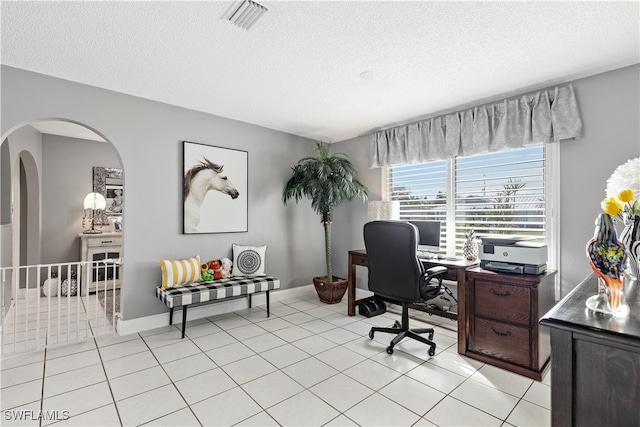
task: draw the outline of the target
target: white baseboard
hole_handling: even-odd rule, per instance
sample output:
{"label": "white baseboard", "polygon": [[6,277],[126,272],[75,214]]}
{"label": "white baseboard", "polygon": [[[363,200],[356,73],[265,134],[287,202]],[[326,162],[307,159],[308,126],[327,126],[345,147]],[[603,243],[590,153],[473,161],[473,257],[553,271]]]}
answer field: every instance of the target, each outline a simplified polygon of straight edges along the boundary
{"label": "white baseboard", "polygon": [[[236,299],[192,307],[189,307],[187,313],[187,321],[223,314],[248,308],[248,298],[240,298]],[[136,333],[169,325],[169,312],[129,320],[117,319],[116,332],[120,335],[127,335],[132,333]],[[283,289],[270,291],[270,303],[304,295],[308,295],[313,285],[311,284],[288,289]],[[266,293],[260,293],[252,296],[252,306],[257,306],[266,305]],[[173,324],[182,323],[182,309],[174,310]]]}

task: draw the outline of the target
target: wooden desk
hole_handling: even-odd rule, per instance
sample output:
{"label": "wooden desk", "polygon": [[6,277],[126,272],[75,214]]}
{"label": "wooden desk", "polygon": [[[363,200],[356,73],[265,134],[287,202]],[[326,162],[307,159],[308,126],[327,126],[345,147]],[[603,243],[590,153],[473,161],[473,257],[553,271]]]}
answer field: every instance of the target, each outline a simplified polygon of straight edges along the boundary
{"label": "wooden desk", "polygon": [[589,310],[585,304],[586,300],[597,293],[597,278],[591,274],[541,319],[540,323],[551,328],[551,426],[636,426],[640,425],[640,343],[640,283],[633,284],[626,296],[630,309],[629,317],[619,318]]}
{"label": "wooden desk", "polygon": [[[448,273],[446,279],[458,282],[458,312],[457,316],[458,324],[458,353],[465,354],[467,350],[467,337],[469,337],[469,326],[466,314],[470,311],[467,306],[468,302],[465,296],[466,288],[466,275],[465,270],[470,267],[477,265],[478,263],[464,260],[456,261],[452,261],[433,259],[424,259],[422,261],[426,268],[437,266],[444,266],[448,268]],[[359,303],[366,302],[369,298],[356,300],[355,296],[356,284],[356,270],[355,266],[368,266],[368,258],[365,250],[351,250],[348,254],[348,316],[355,316],[355,308]],[[428,312],[435,312],[434,310],[425,310]],[[450,314],[448,317],[454,318]],[[445,314],[436,312],[436,314]]]}

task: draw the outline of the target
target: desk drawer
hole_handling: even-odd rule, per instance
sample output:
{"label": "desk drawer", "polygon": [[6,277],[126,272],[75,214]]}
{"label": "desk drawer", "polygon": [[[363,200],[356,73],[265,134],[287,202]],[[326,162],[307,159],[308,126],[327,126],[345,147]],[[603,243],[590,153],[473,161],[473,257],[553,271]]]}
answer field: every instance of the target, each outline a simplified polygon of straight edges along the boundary
{"label": "desk drawer", "polygon": [[103,238],[96,238],[88,239],[87,244],[88,247],[103,247],[110,246],[108,247],[117,246],[122,246],[122,237],[105,237]]}
{"label": "desk drawer", "polygon": [[531,300],[530,289],[526,287],[509,285],[495,282],[479,280],[474,280],[475,299],[475,314],[485,317],[530,326],[531,322],[530,312],[531,308]]}
{"label": "desk drawer", "polygon": [[472,339],[471,348],[472,351],[503,360],[526,367],[530,367],[530,342],[530,329],[482,318],[475,318],[474,325],[474,339]]}

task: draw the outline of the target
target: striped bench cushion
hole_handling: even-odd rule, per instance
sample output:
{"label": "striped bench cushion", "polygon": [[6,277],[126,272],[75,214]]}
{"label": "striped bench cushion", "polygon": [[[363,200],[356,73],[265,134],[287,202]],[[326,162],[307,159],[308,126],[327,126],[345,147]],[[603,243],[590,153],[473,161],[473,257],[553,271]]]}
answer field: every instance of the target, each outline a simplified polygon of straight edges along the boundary
{"label": "striped bench cushion", "polygon": [[251,294],[280,288],[280,280],[266,275],[261,277],[234,277],[205,282],[199,282],[181,286],[168,288],[163,291],[160,286],[156,288],[157,297],[162,301],[170,308],[183,306],[210,301]]}

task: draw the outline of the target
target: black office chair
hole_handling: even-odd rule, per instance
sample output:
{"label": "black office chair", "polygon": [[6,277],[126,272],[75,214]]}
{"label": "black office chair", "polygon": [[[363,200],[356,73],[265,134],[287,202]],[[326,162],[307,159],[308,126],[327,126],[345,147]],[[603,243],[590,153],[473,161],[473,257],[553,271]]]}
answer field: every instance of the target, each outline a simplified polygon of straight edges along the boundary
{"label": "black office chair", "polygon": [[[407,222],[395,221],[375,221],[364,224],[364,238],[368,261],[369,290],[384,299],[403,304],[401,322],[396,321],[394,327],[389,328],[377,327],[372,327],[369,336],[372,340],[376,331],[397,334],[385,351],[392,355],[394,346],[406,337],[420,341],[430,346],[428,353],[431,357],[435,354],[436,344],[432,341],[434,333],[434,328],[409,329],[409,304],[422,303],[436,297],[444,292],[442,281],[447,272],[447,267],[439,266],[426,270],[417,255],[418,239],[418,230],[414,225]],[[428,339],[420,335],[428,332]]]}

